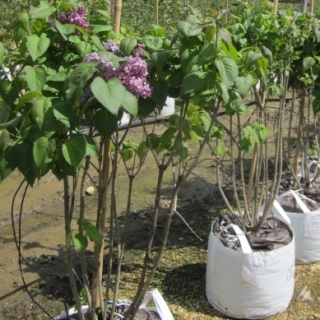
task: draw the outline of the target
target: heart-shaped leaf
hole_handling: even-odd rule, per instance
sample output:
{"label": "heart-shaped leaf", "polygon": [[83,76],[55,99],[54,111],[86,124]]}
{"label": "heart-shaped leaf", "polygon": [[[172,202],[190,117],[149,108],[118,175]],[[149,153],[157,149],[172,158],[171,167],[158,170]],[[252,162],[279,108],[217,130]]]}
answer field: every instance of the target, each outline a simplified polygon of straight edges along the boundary
{"label": "heart-shaped leaf", "polygon": [[136,39],[128,38],[129,37],[122,39],[120,43],[120,48],[121,52],[124,56],[128,56],[133,53],[132,52],[136,46],[137,45],[137,41]]}
{"label": "heart-shaped leaf", "polygon": [[247,74],[246,76],[242,77],[238,77],[235,82],[236,87],[237,91],[241,96],[242,98],[246,97],[246,96],[252,87],[253,85],[254,80],[251,74]]}
{"label": "heart-shaped leaf", "polygon": [[27,66],[24,68],[25,72],[26,80],[31,91],[36,91],[41,92],[45,84],[46,80],[46,72],[44,68],[40,66],[35,67]]}
{"label": "heart-shaped leaf", "polygon": [[50,39],[43,35],[40,37],[39,38],[36,34],[32,34],[34,35],[29,36],[27,41],[26,44],[28,50],[33,60],[34,61],[35,61],[45,53],[49,47],[50,43]]}
{"label": "heart-shaped leaf", "polygon": [[62,147],[62,153],[64,157],[64,158],[67,162],[69,164],[77,171],[78,171],[81,165],[86,154],[86,142],[83,135],[81,134],[71,134],[69,139]]}
{"label": "heart-shaped leaf", "polygon": [[35,163],[38,169],[41,171],[42,166],[43,166],[52,161],[54,153],[55,148],[55,144],[54,140],[50,140],[46,137],[41,137],[35,141],[33,148],[33,155]]}
{"label": "heart-shaped leaf", "polygon": [[29,13],[31,19],[38,19],[45,18],[56,11],[56,8],[52,6],[51,6],[47,3],[49,2],[42,1],[38,2],[38,6],[32,6]]}
{"label": "heart-shaped leaf", "polygon": [[181,95],[189,94],[199,92],[205,89],[210,80],[210,78],[209,73],[202,71],[197,71],[188,74],[184,77],[181,90]]}
{"label": "heart-shaped leaf", "polygon": [[115,77],[106,82],[105,80],[98,76],[91,84],[91,89],[96,99],[109,111],[116,116],[118,115],[118,111],[123,102],[126,95],[126,89],[123,85],[118,78]]}
{"label": "heart-shaped leaf", "polygon": [[163,42],[162,38],[156,37],[150,35],[146,35],[143,40],[146,47],[150,49],[155,51],[161,49],[162,47]]}

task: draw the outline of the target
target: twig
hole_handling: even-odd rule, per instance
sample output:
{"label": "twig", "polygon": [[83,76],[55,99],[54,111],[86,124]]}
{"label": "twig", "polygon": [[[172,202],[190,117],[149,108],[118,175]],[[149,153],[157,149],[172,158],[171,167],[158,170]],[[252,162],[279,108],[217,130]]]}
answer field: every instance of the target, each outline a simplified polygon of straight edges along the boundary
{"label": "twig", "polygon": [[180,218],[192,233],[201,241],[203,241],[203,240],[200,236],[199,237],[196,233],[192,228],[183,217],[176,209],[173,209],[173,210]]}

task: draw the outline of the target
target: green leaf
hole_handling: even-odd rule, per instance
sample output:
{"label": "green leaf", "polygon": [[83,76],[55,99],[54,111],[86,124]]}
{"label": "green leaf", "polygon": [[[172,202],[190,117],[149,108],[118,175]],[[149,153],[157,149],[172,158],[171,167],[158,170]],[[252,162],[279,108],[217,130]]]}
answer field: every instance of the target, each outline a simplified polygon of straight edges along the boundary
{"label": "green leaf", "polygon": [[204,64],[209,62],[212,61],[215,56],[216,48],[215,44],[211,43],[205,43],[201,48],[199,55],[199,62],[200,64]]}
{"label": "green leaf", "polygon": [[237,92],[241,95],[242,98],[245,98],[248,93],[251,89],[253,85],[254,80],[251,74],[247,74],[246,76],[242,77],[237,77],[235,83]]}
{"label": "green leaf", "polygon": [[124,162],[128,161],[133,158],[133,150],[131,149],[122,149],[121,152],[121,156]]}
{"label": "green leaf", "polygon": [[197,65],[199,58],[199,50],[190,49],[188,46],[182,46],[180,49],[180,54],[181,66],[183,70],[185,73],[190,72],[191,69],[197,66]]}
{"label": "green leaf", "polygon": [[248,69],[260,59],[263,57],[262,53],[260,52],[256,52],[249,50],[247,53],[245,64],[246,68]]}
{"label": "green leaf", "polygon": [[27,66],[24,68],[25,72],[26,80],[31,91],[36,91],[41,92],[45,84],[46,80],[46,72],[44,68],[40,66],[35,67]]}
{"label": "green leaf", "polygon": [[86,236],[80,234],[76,234],[74,240],[74,244],[77,252],[81,253],[82,252],[87,248],[88,244],[88,240]]}
{"label": "green leaf", "polygon": [[229,95],[228,91],[225,84],[222,82],[216,81],[215,83],[218,90],[219,94],[221,97],[224,103],[228,103],[230,98]]}
{"label": "green leaf", "polygon": [[70,164],[77,172],[81,166],[87,151],[86,148],[87,147],[85,139],[83,135],[81,134],[71,134],[69,139],[62,147],[62,152],[64,159],[68,162],[66,163]]}
{"label": "green leaf", "polygon": [[273,54],[271,50],[264,46],[263,47],[262,45],[261,50],[263,54],[268,60],[270,64],[273,63]]}
{"label": "green leaf", "polygon": [[75,34],[75,26],[71,24],[63,24],[61,23],[57,20],[55,20],[55,24],[57,29],[61,35],[64,39],[65,40],[67,40],[69,36],[70,36]]}
{"label": "green leaf", "polygon": [[202,28],[197,28],[197,25],[186,21],[179,21],[177,24],[177,28],[180,33],[184,36],[187,37],[200,35],[202,31]]}
{"label": "green leaf", "polygon": [[0,182],[4,180],[7,177],[14,171],[17,166],[17,156],[14,151],[14,147],[10,146],[9,146],[7,147],[6,147],[3,153],[0,153]]}
{"label": "green leaf", "polygon": [[82,41],[76,44],[76,48],[78,53],[81,57],[83,59],[84,59],[86,55],[92,52],[92,49],[91,44],[85,41]]}
{"label": "green leaf", "polygon": [[2,43],[1,41],[0,43],[0,65],[2,65],[5,57],[6,50],[3,44]]}
{"label": "green leaf", "polygon": [[22,12],[18,17],[17,21],[14,23],[13,30],[13,38],[16,44],[18,44],[26,35],[30,33],[29,18],[29,17],[28,13],[24,12]]}
{"label": "green leaf", "polygon": [[93,224],[86,220],[82,219],[78,219],[78,221],[77,222],[79,226],[81,226],[84,232],[90,239],[90,240],[95,242],[96,244],[101,245],[102,243],[101,236],[98,230]]}
{"label": "green leaf", "polygon": [[143,39],[143,41],[147,48],[155,51],[158,50],[160,50],[162,48],[163,40],[161,38],[152,36],[150,35],[146,35]]}
{"label": "green leaf", "polygon": [[27,103],[37,97],[42,96],[40,92],[36,92],[32,91],[25,94],[20,98],[16,107],[17,112],[18,111]]}
{"label": "green leaf", "polygon": [[168,52],[164,51],[156,51],[151,54],[151,58],[152,66],[159,72],[161,72],[163,68],[166,64],[170,58],[170,56]]}
{"label": "green leaf", "polygon": [[125,56],[128,56],[132,54],[132,52],[136,46],[137,44],[137,40],[135,39],[130,38],[126,37],[127,38],[122,39],[120,43],[120,49],[121,53]]}
{"label": "green leaf", "polygon": [[136,152],[137,152],[137,154],[141,162],[145,157],[147,152],[147,145],[146,141],[142,141],[139,145]]}
{"label": "green leaf", "polygon": [[124,96],[123,98],[122,105],[126,110],[126,111],[130,113],[131,115],[136,116],[138,115],[138,102],[136,96],[131,93],[132,92],[126,91]]}
{"label": "green leaf", "polygon": [[47,35],[41,35],[40,39],[36,34],[32,34],[34,35],[29,36],[27,41],[26,44],[28,50],[33,60],[34,61],[35,61],[45,53],[49,47],[50,43],[50,39],[45,36]]}
{"label": "green leaf", "polygon": [[91,85],[91,89],[96,99],[108,110],[117,117],[119,109],[123,102],[126,95],[126,89],[123,85],[118,78],[115,77],[106,82],[105,80],[100,77],[96,77]]}
{"label": "green leaf", "polygon": [[93,119],[94,125],[97,131],[103,136],[107,138],[110,138],[112,134],[116,131],[118,122],[118,117],[111,113],[106,109],[104,108],[100,108],[95,114]]}
{"label": "green leaf", "polygon": [[82,63],[76,67],[67,79],[64,84],[64,91],[66,99],[73,105],[78,105],[81,97],[83,93],[83,90],[88,81],[93,75],[96,70],[97,63]]}
{"label": "green leaf", "polygon": [[5,80],[0,80],[0,95],[3,101],[7,104],[14,109],[15,107],[16,99],[18,99],[22,89],[22,83],[19,78],[14,78],[12,82]]}
{"label": "green leaf", "polygon": [[223,57],[222,59],[218,58],[214,61],[216,65],[222,80],[225,85],[228,90],[230,87],[234,82],[238,75],[238,67],[236,63],[232,58],[228,57]]}
{"label": "green leaf", "polygon": [[224,28],[219,28],[218,31],[222,41],[225,43],[228,49],[231,47],[232,43],[231,35],[228,29]]}
{"label": "green leaf", "polygon": [[312,57],[305,57],[303,60],[303,70],[304,72],[312,67],[316,62],[314,58]]}
{"label": "green leaf", "polygon": [[16,127],[18,124],[21,118],[21,116],[16,116],[18,117],[15,117],[7,122],[3,123],[0,123],[0,130],[12,127]]}
{"label": "green leaf", "polygon": [[54,99],[53,101],[52,99],[53,106],[54,108],[53,113],[57,121],[61,122],[63,124],[68,128],[76,126],[77,116],[74,111],[71,107],[69,103],[65,102],[62,101],[58,99]]}
{"label": "green leaf", "polygon": [[40,129],[42,129],[43,123],[44,125],[45,118],[49,108],[51,108],[51,103],[50,99],[42,96],[34,100],[32,110],[32,115],[33,117],[36,121]]}
{"label": "green leaf", "polygon": [[55,7],[49,5],[48,2],[43,1],[39,1],[41,2],[38,2],[38,6],[32,6],[29,13],[31,19],[39,19],[48,17],[50,15],[56,11]]}
{"label": "green leaf", "polygon": [[72,235],[72,231],[70,231],[67,236],[66,239],[66,249],[69,250],[70,250],[71,246]]}
{"label": "green leaf", "polygon": [[47,169],[47,164],[51,162],[53,159],[56,146],[55,140],[50,140],[46,137],[41,137],[35,141],[33,148],[33,155],[36,167],[37,167],[39,173],[38,178],[42,177],[42,172],[46,173]]}
{"label": "green leaf", "polygon": [[2,152],[4,149],[10,136],[8,130],[4,129],[1,129],[0,132],[0,154],[2,154]]}
{"label": "green leaf", "polygon": [[104,50],[104,47],[102,43],[101,42],[100,38],[97,36],[91,36],[91,39],[93,43],[97,48],[100,51]]}
{"label": "green leaf", "polygon": [[104,10],[98,9],[96,10],[97,12],[98,13],[105,18],[109,20],[111,19],[110,14],[106,11]]}
{"label": "green leaf", "polygon": [[168,96],[168,87],[167,82],[161,79],[150,79],[150,85],[152,88],[152,95],[151,97],[154,102],[160,107],[163,107],[165,104],[166,100]]}
{"label": "green leaf", "polygon": [[312,105],[314,114],[316,114],[316,115],[320,113],[320,98],[315,98],[313,101]]}
{"label": "green leaf", "polygon": [[223,143],[219,141],[217,146],[212,149],[211,154],[217,156],[222,156],[230,151],[227,147],[223,145]]}
{"label": "green leaf", "polygon": [[210,74],[207,72],[201,71],[197,71],[188,74],[185,76],[182,83],[181,94],[182,95],[190,94],[200,92],[205,89],[210,81]]}
{"label": "green leaf", "polygon": [[100,25],[102,26],[98,26],[94,27],[92,32],[94,33],[92,34],[97,34],[103,32],[107,32],[107,33],[111,31],[112,31],[112,26],[108,25]]}
{"label": "green leaf", "polygon": [[95,142],[92,138],[86,135],[84,135],[84,137],[86,144],[86,148],[85,155],[90,156],[96,157],[98,158],[99,156],[99,152]]}

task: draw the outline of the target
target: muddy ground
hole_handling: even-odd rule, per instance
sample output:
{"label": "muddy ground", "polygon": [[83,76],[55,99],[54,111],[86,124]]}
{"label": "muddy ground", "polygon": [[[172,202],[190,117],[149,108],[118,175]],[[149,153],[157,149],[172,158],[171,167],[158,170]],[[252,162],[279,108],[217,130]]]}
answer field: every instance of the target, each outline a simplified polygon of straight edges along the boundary
{"label": "muddy ground", "polygon": [[[10,216],[12,198],[22,179],[20,173],[15,173],[0,185],[1,200],[0,205],[0,316],[0,320],[19,319],[48,319],[61,313],[67,304],[72,304],[68,287],[68,280],[64,258],[64,246],[63,195],[61,182],[57,182],[53,176],[49,174],[28,191],[22,211],[21,238],[21,247],[24,260],[21,264],[21,270],[29,292],[48,314],[39,309],[29,297],[24,287],[19,268],[19,261]],[[196,237],[178,215],[174,216],[166,252],[152,285],[162,293],[176,320],[188,320],[229,319],[213,309],[208,302],[205,295],[205,279],[207,252],[207,240],[213,218],[225,207],[215,183],[214,168],[209,150],[206,150],[196,171],[185,184],[179,195],[178,210],[197,235]],[[151,209],[153,204],[157,169],[155,163],[150,156],[144,166],[135,184],[130,222],[130,230],[127,240],[127,251],[124,262],[120,293],[121,299],[132,299],[133,291],[137,283],[150,223]],[[281,314],[269,318],[276,320],[284,319],[297,320],[320,319],[320,263],[309,265],[297,266],[295,275],[296,279],[295,293],[288,309]],[[160,220],[155,240],[159,240],[162,232],[166,206],[172,180],[172,173],[168,172],[165,177],[165,191],[162,198],[163,216]],[[124,171],[120,170],[118,179],[118,195],[124,195],[118,206],[119,215],[124,212],[127,186],[127,179]],[[96,194],[88,197],[89,203],[88,207],[89,217],[93,219],[96,205]],[[16,204],[13,219],[17,228],[20,207]],[[306,293],[301,300],[300,293],[304,288]],[[139,129],[135,129],[129,134],[136,135]],[[21,191],[17,199],[21,199]]]}

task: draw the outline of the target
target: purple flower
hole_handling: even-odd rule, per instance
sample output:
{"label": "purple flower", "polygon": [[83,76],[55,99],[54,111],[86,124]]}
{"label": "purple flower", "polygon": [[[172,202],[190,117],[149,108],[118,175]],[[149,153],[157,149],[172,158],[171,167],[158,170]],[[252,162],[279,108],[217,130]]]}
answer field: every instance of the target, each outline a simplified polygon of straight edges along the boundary
{"label": "purple flower", "polygon": [[[69,8],[67,14],[62,14],[59,18],[60,22],[64,24],[66,23],[70,23],[78,26],[83,28],[84,29],[88,29],[88,25],[85,19],[86,19],[86,12],[84,8],[85,7],[79,6],[77,11],[72,10],[74,9]],[[79,34],[79,32],[77,29],[76,34]]]}
{"label": "purple flower", "polygon": [[[101,77],[106,81],[107,81],[114,77],[118,77],[121,82],[126,88],[130,92],[135,95],[137,99],[150,97],[152,93],[149,83],[145,80],[148,74],[146,61],[143,59],[140,50],[145,47],[142,45],[136,47],[135,56],[129,56],[127,61],[118,68],[115,68],[112,62],[100,57],[95,51],[89,54],[84,58],[84,62],[97,61],[101,62]],[[107,51],[121,54],[118,45],[113,41],[109,41],[103,45]],[[92,94],[90,88],[85,88],[82,98],[80,102],[80,106],[83,106]],[[90,84],[97,75],[96,73],[89,81]]]}
{"label": "purple flower", "polygon": [[107,52],[111,52],[116,55],[118,56],[120,55],[120,51],[119,44],[118,45],[115,41],[111,40],[110,40],[105,43],[104,42],[104,47]]}
{"label": "purple flower", "polygon": [[146,62],[139,57],[135,57],[129,56],[128,61],[120,67],[118,76],[123,85],[133,94],[138,98],[145,98],[150,97],[152,92],[150,87],[146,79],[147,75],[148,75]]}
{"label": "purple flower", "polygon": [[139,78],[145,78],[148,74],[147,69],[147,65],[145,61],[139,57],[135,57],[129,56],[128,61],[120,67],[120,77],[123,76],[128,75]]}
{"label": "purple flower", "polygon": [[92,53],[87,54],[84,59],[84,62],[98,61],[104,64],[108,61],[98,55],[96,52],[92,52]]}
{"label": "purple flower", "polygon": [[134,49],[134,56],[137,57],[141,58],[145,58],[144,51],[143,53],[143,49],[145,49],[145,45],[143,44],[137,44],[135,48]]}

